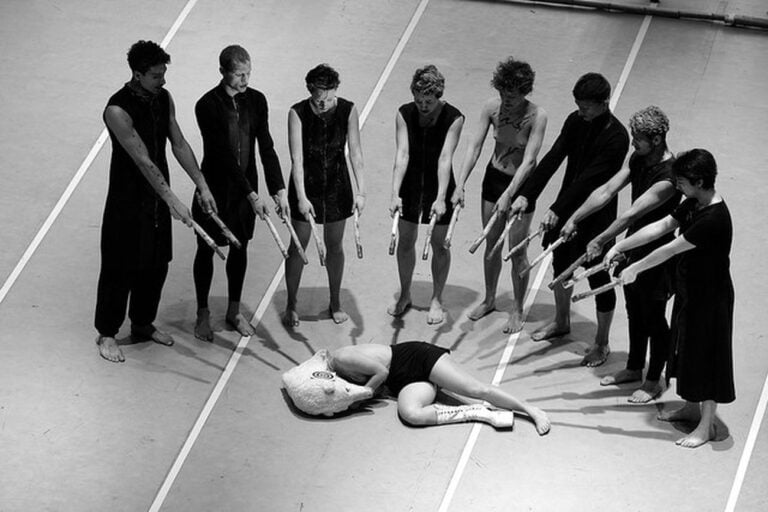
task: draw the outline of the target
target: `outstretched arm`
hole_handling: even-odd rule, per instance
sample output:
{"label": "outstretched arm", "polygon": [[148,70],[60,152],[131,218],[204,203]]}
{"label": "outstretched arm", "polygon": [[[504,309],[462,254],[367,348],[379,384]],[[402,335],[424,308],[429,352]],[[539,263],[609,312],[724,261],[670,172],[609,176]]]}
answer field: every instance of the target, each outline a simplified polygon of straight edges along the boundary
{"label": "outstretched arm", "polygon": [[646,226],[642,228],[628,237],[620,241],[615,245],[606,253],[605,261],[611,262],[619,254],[629,250],[646,244],[676,229],[679,225],[678,221],[670,214],[662,219]]}
{"label": "outstretched arm", "polygon": [[576,211],[571,216],[564,225],[561,231],[561,235],[567,239],[576,233],[578,223],[582,220],[588,217],[593,213],[601,209],[623,188],[629,183],[630,177],[630,172],[629,167],[625,166],[607,182],[594,190]]}
{"label": "outstretched arm", "polygon": [[680,235],[670,242],[658,248],[640,260],[624,269],[619,277],[623,284],[629,284],[635,281],[637,274],[645,270],[658,266],[676,255],[695,248],[695,246],[686,240],[684,236]]}

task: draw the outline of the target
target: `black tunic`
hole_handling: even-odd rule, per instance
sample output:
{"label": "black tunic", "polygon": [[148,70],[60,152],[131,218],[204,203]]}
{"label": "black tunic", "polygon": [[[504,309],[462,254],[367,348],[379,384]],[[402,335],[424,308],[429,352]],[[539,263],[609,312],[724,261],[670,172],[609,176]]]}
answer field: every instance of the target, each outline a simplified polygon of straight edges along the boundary
{"label": "black tunic", "polygon": [[732,225],[729,211],[725,203],[721,202],[698,209],[695,199],[687,199],[674,211],[673,216],[680,224],[680,235],[696,247],[680,254],[676,271],[675,300],[672,319],[673,343],[666,378],[677,377],[677,393],[686,401],[697,402],[712,400],[721,403],[731,403],[735,398],[732,351],[732,335],[734,292],[729,269],[730,263],[729,255],[732,241]]}
{"label": "black tunic", "polygon": [[[203,141],[204,155],[200,168],[216,201],[220,217],[239,240],[251,240],[254,228],[255,214],[246,196],[252,192],[258,192],[258,175],[254,150],[258,141],[259,154],[264,170],[266,184],[271,196],[285,188],[282,173],[268,125],[268,106],[265,96],[259,91],[249,88],[233,97],[229,95],[221,84],[202,96],[195,105],[195,112]],[[219,228],[205,215],[198,203],[193,201],[193,216],[220,246],[227,243]]]}
{"label": "black tunic", "polygon": [[[103,266],[131,269],[144,268],[168,263],[172,257],[171,218],[168,206],[159,196],[112,131],[108,128],[112,146],[109,186],[103,218],[101,234],[101,253]],[[106,106],[119,106],[131,117],[134,128],[146,147],[150,158],[159,169],[166,181],[170,184],[166,154],[166,141],[168,136],[170,116],[170,96],[164,88],[155,96],[126,85],[110,98]]]}
{"label": "black tunic", "polygon": [[[304,177],[305,192],[314,209],[317,223],[321,224],[343,220],[352,215],[354,199],[345,153],[348,131],[348,122],[353,103],[339,97],[336,106],[332,111],[318,115],[313,112],[308,98],[292,106],[301,121]],[[292,219],[307,221],[298,210],[298,196],[292,179],[289,188],[289,198]]]}

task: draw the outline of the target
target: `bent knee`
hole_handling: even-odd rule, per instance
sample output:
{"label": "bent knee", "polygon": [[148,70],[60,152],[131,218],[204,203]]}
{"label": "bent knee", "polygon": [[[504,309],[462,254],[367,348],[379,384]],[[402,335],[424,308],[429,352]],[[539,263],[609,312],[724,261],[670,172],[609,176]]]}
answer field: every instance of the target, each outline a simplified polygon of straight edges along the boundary
{"label": "bent knee", "polygon": [[402,421],[410,425],[419,426],[423,426],[433,424],[435,421],[435,417],[434,413],[430,408],[420,407],[398,407],[398,413]]}

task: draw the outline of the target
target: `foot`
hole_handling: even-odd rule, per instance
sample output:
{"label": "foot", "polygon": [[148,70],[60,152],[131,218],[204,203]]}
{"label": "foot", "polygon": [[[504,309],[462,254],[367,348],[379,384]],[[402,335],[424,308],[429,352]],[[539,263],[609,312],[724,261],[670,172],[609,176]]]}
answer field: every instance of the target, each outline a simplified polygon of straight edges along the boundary
{"label": "foot", "polygon": [[647,403],[661,395],[664,389],[660,381],[654,381],[646,380],[641,387],[636,390],[631,397],[628,398],[628,402],[633,403],[638,403],[642,404]]}
{"label": "foot", "polygon": [[513,334],[518,332],[522,330],[524,323],[523,315],[522,311],[512,311],[509,315],[508,321],[503,329],[503,333],[508,334]]}
{"label": "foot", "polygon": [[492,300],[490,301],[485,300],[478,305],[467,315],[470,320],[476,321],[482,318],[495,310],[495,301]]}
{"label": "foot", "polygon": [[605,363],[610,352],[608,345],[602,345],[594,344],[586,353],[580,364],[583,366],[592,367],[596,367]]}
{"label": "foot", "polygon": [[440,323],[444,321],[445,317],[445,313],[443,309],[442,305],[439,300],[433,299],[430,304],[430,308],[428,313],[427,322],[430,325],[435,325]]}
{"label": "foot", "polygon": [[141,326],[131,325],[131,335],[141,340],[150,340],[156,343],[166,346],[172,346],[174,343],[174,339],[168,334],[155,328],[152,324],[145,326]]}
{"label": "foot", "polygon": [[698,404],[692,403],[687,403],[682,407],[672,411],[663,411],[657,416],[657,420],[671,422],[699,422],[701,419],[701,413]]}
{"label": "foot", "polygon": [[290,328],[298,327],[300,322],[299,321],[299,317],[297,313],[294,309],[287,308],[284,313],[282,318],[282,322],[285,327]]}
{"label": "foot", "polygon": [[528,415],[534,422],[538,434],[543,435],[547,434],[550,430],[551,426],[550,421],[546,413],[542,409],[532,406],[528,406],[526,412]]}
{"label": "foot", "polygon": [[213,332],[210,326],[209,315],[209,310],[206,308],[202,308],[198,311],[194,331],[195,338],[209,342],[213,341]]}
{"label": "foot", "polygon": [[624,383],[638,381],[642,379],[642,370],[635,370],[623,369],[611,375],[608,375],[602,378],[600,382],[600,386],[616,385]]}
{"label": "foot", "polygon": [[677,446],[688,448],[696,448],[705,444],[710,441],[714,440],[716,436],[716,430],[714,424],[709,425],[700,425],[692,432],[688,435],[676,441]]}
{"label": "foot", "polygon": [[343,323],[349,319],[348,314],[339,307],[335,308],[329,306],[329,312],[335,324],[339,324]]}
{"label": "foot", "polygon": [[119,346],[115,338],[106,336],[98,336],[96,339],[96,343],[99,349],[99,353],[102,358],[111,362],[124,362],[125,359]]}
{"label": "foot", "polygon": [[554,321],[553,321],[532,333],[531,338],[534,341],[541,341],[566,335],[570,333],[570,325],[562,325]]}
{"label": "foot", "polygon": [[406,295],[406,296],[401,295],[399,299],[394,304],[390,305],[387,309],[387,313],[395,317],[399,317],[403,315],[410,308],[412,304],[410,296]]}
{"label": "foot", "polygon": [[226,320],[227,324],[234,328],[241,336],[248,337],[255,335],[255,329],[250,323],[240,312],[233,315],[228,313],[226,316]]}

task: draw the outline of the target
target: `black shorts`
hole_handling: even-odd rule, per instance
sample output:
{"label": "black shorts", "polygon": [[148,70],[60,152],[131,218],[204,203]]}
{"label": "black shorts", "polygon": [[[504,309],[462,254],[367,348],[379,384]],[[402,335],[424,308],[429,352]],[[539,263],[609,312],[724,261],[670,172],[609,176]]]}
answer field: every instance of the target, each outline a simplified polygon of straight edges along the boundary
{"label": "black shorts", "polygon": [[419,341],[408,341],[391,346],[392,356],[389,372],[385,384],[393,395],[397,396],[406,385],[416,382],[429,382],[429,377],[433,367],[441,356],[451,351],[448,349]]}
{"label": "black shorts", "polygon": [[[497,169],[489,162],[486,169],[482,184],[482,190],[481,195],[482,199],[495,204],[511,182],[514,177]],[[528,206],[524,213],[532,213],[535,208],[535,202],[529,202]],[[510,201],[513,202],[518,196],[517,192]]]}

